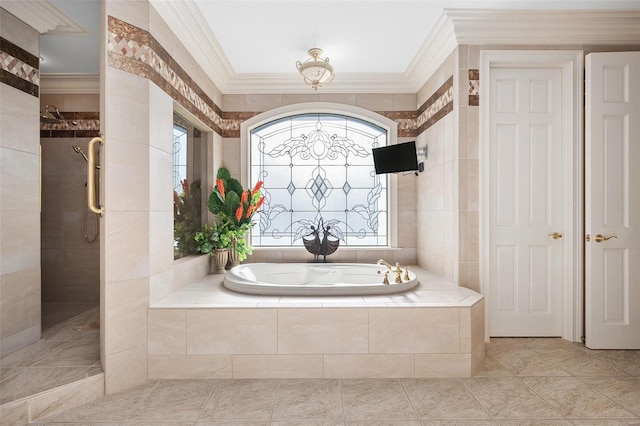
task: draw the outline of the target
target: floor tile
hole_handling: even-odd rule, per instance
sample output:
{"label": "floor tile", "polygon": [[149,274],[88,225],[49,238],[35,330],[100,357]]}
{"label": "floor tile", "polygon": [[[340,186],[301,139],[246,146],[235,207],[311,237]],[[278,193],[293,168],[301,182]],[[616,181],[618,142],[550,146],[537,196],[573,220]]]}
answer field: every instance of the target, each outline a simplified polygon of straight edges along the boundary
{"label": "floor tile", "polygon": [[237,420],[250,421],[263,420],[267,421],[271,419],[272,412],[278,388],[279,381],[275,380],[221,380],[217,384],[210,399],[200,417],[198,422],[207,421]]}
{"label": "floor tile", "polygon": [[133,411],[151,392],[157,383],[152,381],[145,384],[124,392],[108,395],[90,403],[80,406],[57,415],[45,418],[40,420],[41,422],[80,423],[84,424],[94,422],[120,422],[125,420]]}
{"label": "floor tile", "polygon": [[637,420],[573,420],[572,423],[576,426],[640,426],[640,420],[636,421]]}
{"label": "floor tile", "polygon": [[475,377],[491,377],[514,376],[511,372],[491,355],[485,354],[482,364],[477,372],[476,371]]}
{"label": "floor tile", "polygon": [[340,384],[339,380],[281,380],[272,417],[273,421],[296,420],[340,420],[344,418],[342,406]]}
{"label": "floor tile", "polygon": [[573,343],[561,338],[518,338],[517,340],[521,342],[526,348],[537,349],[567,349],[573,347],[574,345]]}
{"label": "floor tile", "polygon": [[517,378],[474,378],[465,382],[466,386],[480,403],[494,419],[563,419],[562,415],[550,405],[532,391]]}
{"label": "floor tile", "polygon": [[524,383],[530,387],[545,400],[558,410],[561,414],[570,419],[591,418],[605,419],[610,418],[620,419],[636,417],[632,413],[610,399],[602,395],[577,378],[572,377],[560,378],[537,378],[523,378]]}
{"label": "floor tile", "polygon": [[[332,420],[330,421],[287,421],[281,422],[279,421],[270,423],[270,426],[346,426],[345,421],[337,420]],[[231,423],[227,426],[233,426]]]}
{"label": "floor tile", "polygon": [[425,379],[421,380],[402,380],[401,383],[405,390],[417,415],[420,419],[437,418],[478,419],[489,418],[488,414],[468,390],[462,382],[456,380],[438,379]]}
{"label": "floor tile", "polygon": [[487,351],[498,349],[521,349],[525,348],[525,344],[520,340],[516,338],[491,338],[489,342],[485,343],[485,347]]}
{"label": "floor tile", "polygon": [[383,421],[347,421],[346,426],[421,426],[424,424],[418,420],[403,420],[397,421],[391,420]]}
{"label": "floor tile", "polygon": [[35,394],[69,383],[86,378],[89,367],[44,367],[40,368],[22,368],[17,374],[13,375],[0,383],[0,404]]}
{"label": "floor tile", "polygon": [[530,420],[498,420],[497,423],[500,426],[572,426],[573,424],[571,421],[567,420],[537,419],[532,419]]}
{"label": "floor tile", "polygon": [[570,374],[534,350],[532,349],[504,349],[506,350],[494,351],[491,356],[503,366],[512,374],[518,376],[569,376]]}
{"label": "floor tile", "polygon": [[351,420],[363,420],[386,419],[392,420],[409,419],[416,419],[416,416],[404,391],[398,380],[384,379],[363,379],[361,380],[342,380],[342,387],[343,401],[346,419]]}
{"label": "floor tile", "polygon": [[582,381],[622,406],[636,415],[640,417],[640,378],[581,378]]}
{"label": "floor tile", "polygon": [[100,359],[100,352],[99,343],[92,341],[79,340],[75,341],[46,341],[43,351],[39,356],[35,357],[32,366],[37,367],[67,367],[90,366],[95,365]]}
{"label": "floor tile", "polygon": [[621,370],[614,367],[610,362],[597,358],[595,354],[590,354],[580,349],[572,349],[568,350],[556,349],[541,349],[536,351],[546,359],[555,364],[572,375],[585,377],[602,376],[627,376],[627,374]]}
{"label": "floor tile", "polygon": [[141,420],[148,421],[152,420],[191,421],[196,421],[204,408],[215,386],[215,382],[206,380],[176,380],[174,381],[160,381],[154,388],[148,396],[129,416],[126,420]]}
{"label": "floor tile", "polygon": [[594,351],[595,356],[598,358],[606,361],[616,368],[632,376],[640,377],[640,350],[604,350],[602,351]]}

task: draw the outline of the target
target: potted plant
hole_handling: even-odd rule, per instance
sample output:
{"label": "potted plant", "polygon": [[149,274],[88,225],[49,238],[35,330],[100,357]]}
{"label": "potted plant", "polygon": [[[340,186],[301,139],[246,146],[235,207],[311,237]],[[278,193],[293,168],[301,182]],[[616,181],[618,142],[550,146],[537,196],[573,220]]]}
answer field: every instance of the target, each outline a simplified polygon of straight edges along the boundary
{"label": "potted plant", "polygon": [[194,238],[197,248],[201,253],[208,254],[212,257],[214,269],[214,273],[224,273],[228,258],[228,250],[231,244],[232,235],[228,227],[227,223],[222,222],[211,226],[205,224],[200,232],[196,233]]}
{"label": "potted plant", "polygon": [[260,191],[263,182],[259,180],[251,190],[243,188],[239,181],[231,177],[228,169],[222,167],[218,170],[215,189],[211,192],[208,201],[208,209],[219,217],[223,222],[227,222],[231,237],[229,256],[232,267],[245,259],[252,252],[252,248],[245,238],[246,232],[254,225],[252,218],[262,205],[265,200]]}
{"label": "potted plant", "polygon": [[189,185],[186,179],[181,181],[181,185],[182,189],[181,194],[173,190],[174,202],[174,259],[176,259],[199,252],[193,236],[201,229],[201,183],[200,179],[196,180]]}

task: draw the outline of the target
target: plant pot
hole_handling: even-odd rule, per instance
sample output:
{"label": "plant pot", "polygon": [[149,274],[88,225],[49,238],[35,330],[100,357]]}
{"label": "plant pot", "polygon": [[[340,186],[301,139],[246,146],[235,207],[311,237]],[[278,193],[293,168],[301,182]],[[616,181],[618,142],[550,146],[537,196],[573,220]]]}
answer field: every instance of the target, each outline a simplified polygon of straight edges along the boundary
{"label": "plant pot", "polygon": [[211,258],[211,268],[215,274],[225,273],[225,267],[227,263],[228,257],[228,249],[215,249]]}
{"label": "plant pot", "polygon": [[227,250],[229,251],[228,258],[230,264],[230,268],[231,268],[240,264],[237,249],[237,240],[233,237],[231,241],[231,247]]}

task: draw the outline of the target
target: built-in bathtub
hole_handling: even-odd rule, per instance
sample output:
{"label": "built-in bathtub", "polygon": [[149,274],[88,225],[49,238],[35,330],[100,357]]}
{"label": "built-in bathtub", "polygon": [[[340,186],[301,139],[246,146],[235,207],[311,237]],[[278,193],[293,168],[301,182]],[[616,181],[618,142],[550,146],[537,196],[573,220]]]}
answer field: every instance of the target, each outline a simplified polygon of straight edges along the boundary
{"label": "built-in bathtub", "polygon": [[418,282],[414,288],[395,294],[332,296],[286,296],[245,294],[229,290],[223,285],[223,274],[213,274],[194,280],[178,291],[155,302],[148,310],[148,379],[251,378],[370,378],[470,377],[480,365],[484,356],[484,297],[469,289],[457,286],[445,279],[416,266],[409,266],[409,270],[415,274]]}
{"label": "built-in bathtub", "polygon": [[419,283],[416,274],[407,268],[401,268],[398,274],[395,266],[392,270],[383,265],[371,264],[341,263],[287,263],[283,264],[267,263],[242,264],[233,268],[227,273],[224,279],[224,286],[231,290],[249,294],[291,296],[341,296],[387,294],[402,292],[413,288]]}

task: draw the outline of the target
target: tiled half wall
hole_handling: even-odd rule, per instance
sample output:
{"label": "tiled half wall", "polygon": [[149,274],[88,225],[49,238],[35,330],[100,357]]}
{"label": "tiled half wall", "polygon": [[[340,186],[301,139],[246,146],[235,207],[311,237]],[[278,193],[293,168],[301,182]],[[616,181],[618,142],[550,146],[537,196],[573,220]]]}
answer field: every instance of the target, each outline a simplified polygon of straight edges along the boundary
{"label": "tiled half wall", "polygon": [[278,309],[260,308],[148,309],[149,379],[178,379],[317,378],[375,378],[469,377],[477,370],[484,356],[484,300],[467,307],[450,307],[290,308]]}

